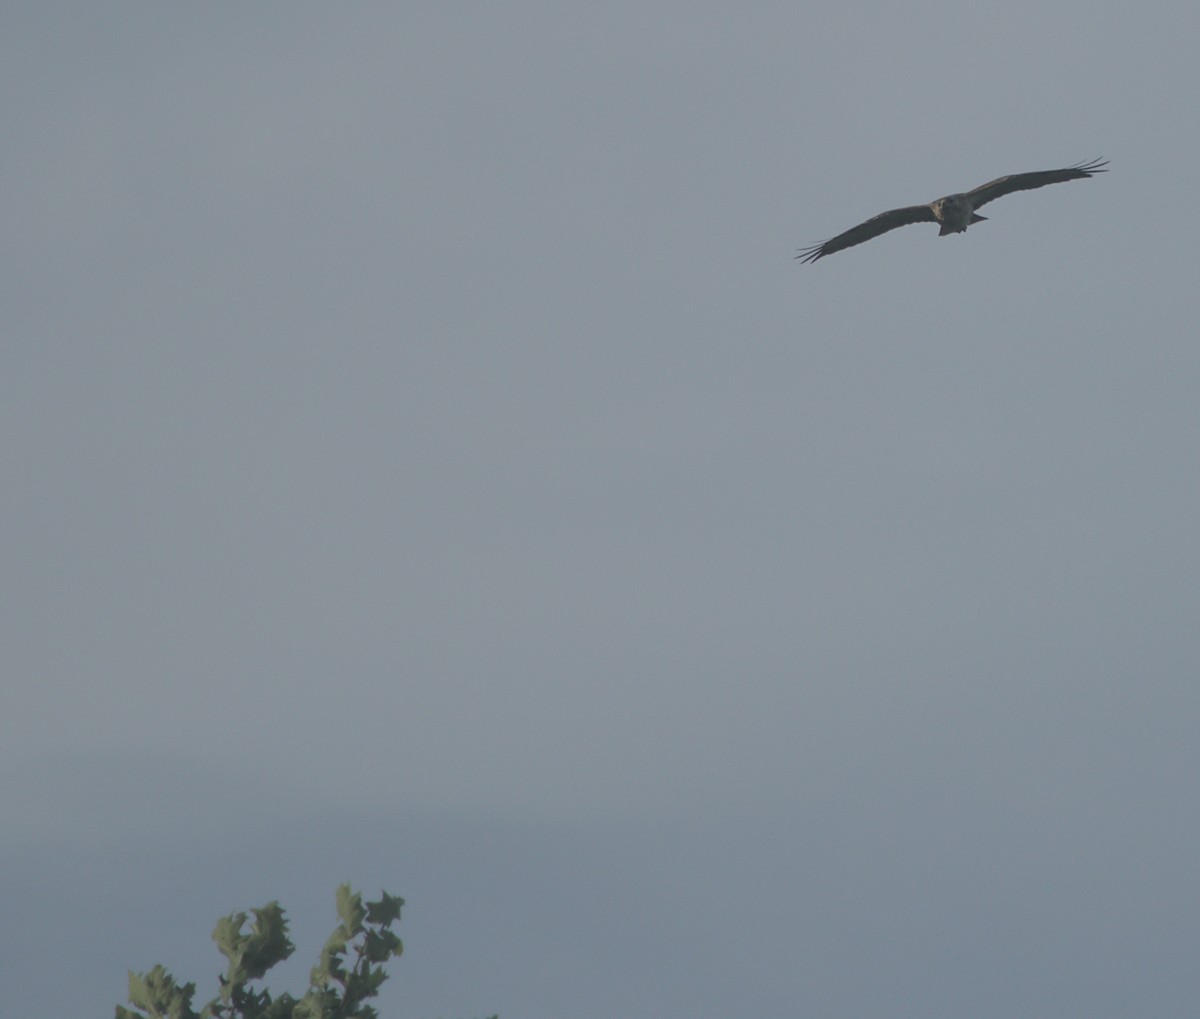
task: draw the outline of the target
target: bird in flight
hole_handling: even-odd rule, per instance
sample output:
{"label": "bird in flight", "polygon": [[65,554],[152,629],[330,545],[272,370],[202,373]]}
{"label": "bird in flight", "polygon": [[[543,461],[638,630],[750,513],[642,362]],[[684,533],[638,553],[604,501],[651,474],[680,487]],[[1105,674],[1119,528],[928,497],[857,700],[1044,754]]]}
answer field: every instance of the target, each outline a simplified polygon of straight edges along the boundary
{"label": "bird in flight", "polygon": [[947,196],[926,204],[906,207],[886,211],[822,243],[805,248],[795,257],[808,264],[838,251],[861,243],[901,226],[923,222],[940,223],[939,236],[966,231],[968,226],[987,219],[974,211],[986,203],[1016,191],[1036,189],[1050,184],[1088,178],[1097,173],[1106,172],[1107,160],[1095,160],[1060,169],[1015,174],[1004,176],[966,192]]}

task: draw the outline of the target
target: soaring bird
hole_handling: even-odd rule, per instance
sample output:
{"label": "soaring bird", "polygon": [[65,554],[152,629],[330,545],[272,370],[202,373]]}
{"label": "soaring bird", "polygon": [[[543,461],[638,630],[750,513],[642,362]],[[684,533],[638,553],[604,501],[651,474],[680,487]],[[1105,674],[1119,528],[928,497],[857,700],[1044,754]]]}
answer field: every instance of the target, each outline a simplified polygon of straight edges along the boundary
{"label": "soaring bird", "polygon": [[1016,191],[1036,189],[1050,184],[1086,178],[1105,171],[1108,160],[1093,160],[1064,168],[1007,175],[963,193],[949,195],[924,205],[911,206],[886,211],[822,243],[801,250],[797,257],[807,264],[838,251],[856,245],[899,227],[919,222],[935,222],[940,224],[939,236],[964,232],[969,225],[986,220],[974,211],[987,203]]}

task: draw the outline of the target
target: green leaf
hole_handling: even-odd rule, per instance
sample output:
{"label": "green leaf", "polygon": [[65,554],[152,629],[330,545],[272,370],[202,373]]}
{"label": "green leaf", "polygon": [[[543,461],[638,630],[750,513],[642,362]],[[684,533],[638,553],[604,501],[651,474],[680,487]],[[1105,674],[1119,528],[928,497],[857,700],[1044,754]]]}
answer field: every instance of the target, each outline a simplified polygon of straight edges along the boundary
{"label": "green leaf", "polygon": [[243,964],[247,980],[259,979],[273,966],[289,957],[296,948],[287,937],[287,921],[284,912],[277,902],[272,902],[259,909],[253,910],[255,921],[245,942]]}
{"label": "green leaf", "polygon": [[379,931],[369,930],[366,936],[363,949],[365,957],[371,962],[380,963],[399,953],[400,939],[390,931]]}
{"label": "green leaf", "polygon": [[326,991],[310,990],[296,1005],[292,1015],[292,1019],[333,1019],[338,1013],[339,997],[334,991]]}
{"label": "green leaf", "polygon": [[338,914],[347,933],[347,938],[353,938],[362,932],[365,915],[361,895],[353,893],[349,884],[344,884],[338,887],[336,897]]}
{"label": "green leaf", "polygon": [[243,938],[240,932],[247,919],[246,913],[234,913],[219,919],[213,931],[212,937],[222,955],[231,960],[240,954]]}
{"label": "green leaf", "polygon": [[340,925],[323,946],[317,965],[310,971],[310,983],[313,987],[324,988],[332,981],[344,982],[345,971],[342,962],[347,943]]}
{"label": "green leaf", "polygon": [[178,985],[170,973],[160,965],[156,965],[149,973],[139,974],[132,971],[128,973],[128,1001],[151,1016],[166,1019],[199,1019],[191,1007],[191,1001],[195,991],[195,984]]}
{"label": "green leaf", "polygon": [[386,891],[382,891],[380,900],[366,903],[367,911],[367,921],[385,928],[390,926],[393,921],[399,920],[401,908],[404,904],[404,899],[389,895]]}
{"label": "green leaf", "polygon": [[401,939],[389,929],[399,918],[404,901],[383,891],[379,900],[365,903],[348,883],[338,887],[336,900],[339,923],[325,943],[311,972],[308,992],[299,1000],[285,993],[274,998],[268,989],[249,986],[294,952],[285,911],[274,901],[249,912],[235,912],[218,920],[211,936],[227,962],[226,972],[219,975],[219,996],[205,1005],[198,1016],[191,1007],[195,984],[179,985],[161,965],[145,974],[129,973],[129,1000],[136,1011],[117,1006],[114,1019],[378,1019],[376,1010],[363,1002],[377,995],[388,974],[383,964],[403,951]]}

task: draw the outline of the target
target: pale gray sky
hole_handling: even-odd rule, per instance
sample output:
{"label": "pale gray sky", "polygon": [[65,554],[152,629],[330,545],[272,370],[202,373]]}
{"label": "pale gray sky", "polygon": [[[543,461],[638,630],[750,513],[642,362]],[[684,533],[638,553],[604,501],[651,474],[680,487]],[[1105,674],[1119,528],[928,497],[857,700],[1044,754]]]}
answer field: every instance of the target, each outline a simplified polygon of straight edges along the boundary
{"label": "pale gray sky", "polygon": [[[330,926],[338,881],[408,899],[385,1016],[519,1016],[1190,1016],[1200,995],[1197,767],[1200,762],[1200,359],[1194,187],[1200,10],[1186,3],[638,4],[8,5],[0,34],[4,126],[2,456],[0,939],[13,1015],[107,1015],[124,994],[125,970],[161,962],[212,995],[220,960],[208,937],[218,915],[278,899],[294,914],[297,961],[281,979],[297,992]],[[791,255],[884,209],[1095,156],[1112,160],[1110,174],[1002,199],[964,236],[913,226],[807,267]]]}

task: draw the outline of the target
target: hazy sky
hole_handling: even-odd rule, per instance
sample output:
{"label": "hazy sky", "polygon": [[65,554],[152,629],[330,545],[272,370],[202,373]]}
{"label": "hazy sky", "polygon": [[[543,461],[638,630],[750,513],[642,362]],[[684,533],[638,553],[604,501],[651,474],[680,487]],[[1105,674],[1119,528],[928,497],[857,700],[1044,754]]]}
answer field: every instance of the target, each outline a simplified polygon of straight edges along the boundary
{"label": "hazy sky", "polygon": [[[642,3],[9,4],[1,18],[4,150],[0,571],[0,953],[11,1015],[104,1016],[125,996],[125,971],[163,963],[211,997],[221,961],[208,937],[219,915],[279,899],[295,918],[296,962],[274,982],[298,993],[333,920],[339,881],[407,899],[384,1016],[528,1019],[788,1015],[831,1017],[1193,1016],[1199,995],[1200,855],[1200,290],[1196,255],[1200,9],[1193,3]],[[881,210],[1096,156],[1112,160],[1109,174],[1002,199],[964,236],[914,226],[809,266],[791,256]]]}

